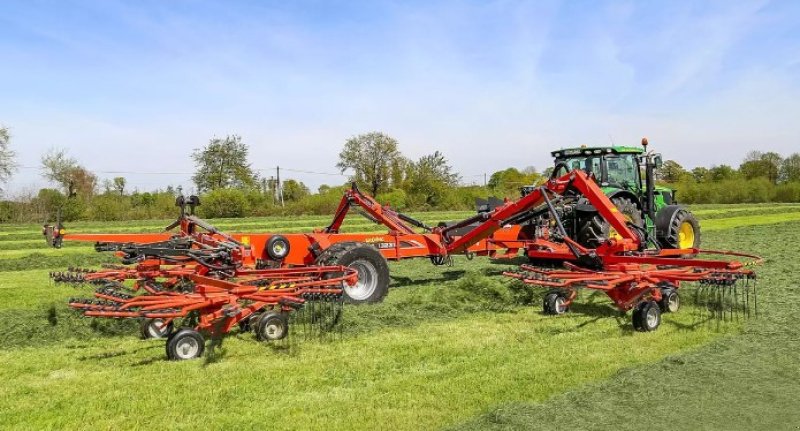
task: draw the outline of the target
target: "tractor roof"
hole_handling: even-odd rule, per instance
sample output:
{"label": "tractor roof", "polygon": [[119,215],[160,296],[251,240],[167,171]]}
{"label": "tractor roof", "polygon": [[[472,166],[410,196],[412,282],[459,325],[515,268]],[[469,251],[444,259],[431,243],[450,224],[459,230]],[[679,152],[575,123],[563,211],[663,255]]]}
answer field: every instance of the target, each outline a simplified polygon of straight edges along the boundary
{"label": "tractor roof", "polygon": [[641,147],[617,146],[591,146],[593,147],[585,146],[580,147],[564,148],[558,150],[552,151],[551,155],[556,158],[572,157],[584,155],[610,153],[611,154],[642,154],[645,150]]}

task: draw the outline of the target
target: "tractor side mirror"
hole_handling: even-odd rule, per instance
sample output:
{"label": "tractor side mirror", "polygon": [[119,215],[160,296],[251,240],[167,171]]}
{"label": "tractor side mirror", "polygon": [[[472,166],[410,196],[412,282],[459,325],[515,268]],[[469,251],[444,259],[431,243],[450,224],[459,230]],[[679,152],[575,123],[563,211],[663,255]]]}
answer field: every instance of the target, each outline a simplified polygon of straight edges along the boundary
{"label": "tractor side mirror", "polygon": [[655,168],[661,168],[663,165],[662,157],[661,154],[655,154],[653,157],[653,164]]}

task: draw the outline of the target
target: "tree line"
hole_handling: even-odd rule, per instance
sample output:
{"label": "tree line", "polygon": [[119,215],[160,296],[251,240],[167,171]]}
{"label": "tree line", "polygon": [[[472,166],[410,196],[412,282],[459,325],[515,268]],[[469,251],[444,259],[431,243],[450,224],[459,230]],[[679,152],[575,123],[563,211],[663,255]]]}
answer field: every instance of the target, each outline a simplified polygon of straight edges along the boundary
{"label": "tree line", "polygon": [[676,190],[679,201],[686,203],[743,203],[800,202],[800,153],[793,153],[785,157],[775,152],[750,151],[737,168],[725,164],[708,167],[697,167],[687,170],[674,160],[667,160],[657,172],[658,181]]}
{"label": "tree line", "polygon": [[[438,151],[414,159],[404,156],[396,139],[381,132],[371,132],[349,138],[342,146],[336,166],[348,179],[337,184],[323,185],[313,192],[299,180],[260,176],[249,161],[249,147],[238,134],[213,139],[191,152],[195,168],[192,180],[201,198],[200,215],[206,217],[237,217],[279,215],[332,214],[346,188],[353,182],[362,190],[376,197],[380,202],[401,210],[474,210],[475,199],[490,196],[517,197],[521,187],[541,183],[549,175],[549,168],[540,173],[533,167],[519,169],[512,167],[492,173],[482,185],[464,185],[459,174],[454,171],[444,154]],[[152,191],[129,190],[127,178],[120,176],[101,180],[63,149],[52,149],[42,156],[40,166],[41,176],[54,186],[39,190],[36,195],[0,202],[0,222],[24,222],[52,220],[59,211],[64,220],[124,220],[175,217],[174,199],[181,190],[171,186]],[[686,169],[674,160],[667,160],[657,172],[658,182],[678,190],[679,201],[689,203],[800,202],[800,155],[796,153],[783,158],[777,152],[750,152],[737,168],[725,165]],[[15,172],[15,154],[10,147],[11,137],[6,128],[0,128],[0,188]]]}

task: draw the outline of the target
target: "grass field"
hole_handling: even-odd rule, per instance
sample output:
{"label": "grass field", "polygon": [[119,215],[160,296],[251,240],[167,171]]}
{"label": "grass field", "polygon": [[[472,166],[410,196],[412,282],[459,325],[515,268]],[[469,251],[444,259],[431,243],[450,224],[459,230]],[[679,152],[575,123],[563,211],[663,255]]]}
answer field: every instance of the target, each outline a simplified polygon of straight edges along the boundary
{"label": "grass field", "polygon": [[[280,429],[560,429],[796,429],[800,422],[800,329],[795,322],[800,297],[793,277],[800,269],[795,253],[800,236],[800,205],[695,206],[707,247],[755,252],[768,258],[759,271],[761,318],[737,322],[707,321],[690,306],[667,316],[657,333],[634,333],[627,316],[620,316],[601,295],[584,294],[568,315],[551,317],[540,314],[541,293],[513,283],[498,274],[520,263],[457,259],[453,267],[435,267],[425,260],[391,263],[393,288],[384,304],[346,308],[342,336],[334,341],[294,339],[278,346],[260,344],[249,334],[234,334],[207,359],[177,363],[165,361],[163,341],[137,339],[135,322],[86,320],[66,309],[66,298],[91,292],[49,283],[46,272],[72,265],[88,266],[111,260],[88,247],[69,243],[61,250],[42,249],[39,225],[0,225],[0,427],[14,429],[136,428],[195,429],[200,425],[210,429],[272,427]],[[324,216],[283,219],[269,218],[213,221],[225,230],[306,231],[326,224]],[[169,221],[146,221],[133,223],[70,223],[69,230],[85,232],[153,232]],[[418,213],[428,223],[464,217],[467,213]],[[380,229],[366,220],[346,225],[351,232]]]}

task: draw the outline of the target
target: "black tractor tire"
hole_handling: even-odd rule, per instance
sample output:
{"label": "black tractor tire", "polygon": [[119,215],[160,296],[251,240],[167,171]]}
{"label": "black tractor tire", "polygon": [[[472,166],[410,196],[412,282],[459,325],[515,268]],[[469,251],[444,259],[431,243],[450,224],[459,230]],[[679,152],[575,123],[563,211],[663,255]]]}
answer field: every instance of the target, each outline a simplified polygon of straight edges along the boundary
{"label": "black tractor tire", "polygon": [[[587,248],[596,248],[608,240],[610,232],[609,223],[598,213],[594,213],[578,220],[577,242]],[[621,214],[627,217],[632,224],[644,228],[644,222],[641,211],[637,204],[628,198],[620,196],[611,199]]]}
{"label": "black tractor tire", "polygon": [[289,323],[286,314],[273,311],[269,311],[262,314],[255,323],[254,329],[256,337],[259,341],[276,341],[284,339],[289,333]]}
{"label": "black tractor tire", "polygon": [[173,322],[171,322],[165,326],[163,326],[163,319],[151,318],[142,318],[140,321],[140,334],[142,339],[158,339],[168,337],[173,331]]}
{"label": "black tractor tire", "polygon": [[543,300],[543,313],[549,315],[561,315],[565,313],[570,309],[565,304],[567,296],[563,291],[553,290],[546,294]]}
{"label": "black tractor tire", "polygon": [[202,356],[205,348],[205,341],[202,335],[194,329],[188,328],[183,328],[170,335],[166,344],[166,352],[169,360],[185,360],[194,359]]}
{"label": "black tractor tire", "polygon": [[343,296],[346,302],[357,304],[364,303],[380,303],[388,293],[390,280],[389,269],[387,262],[376,247],[365,243],[355,242],[344,242],[334,244],[319,255],[314,264],[318,266],[344,266],[352,268],[358,271],[358,281],[355,286],[343,285]]}
{"label": "black tractor tire", "polygon": [[[701,231],[699,222],[695,216],[689,211],[685,209],[679,209],[671,219],[668,227],[659,239],[662,247],[668,249],[691,248],[699,248],[701,243]],[[693,239],[691,246],[686,247],[688,243],[681,247],[681,242],[685,241],[681,230],[691,228]]]}
{"label": "black tractor tire", "polygon": [[635,307],[632,317],[632,322],[635,329],[640,332],[648,332],[655,331],[659,326],[661,322],[661,310],[655,301],[642,301]]}

